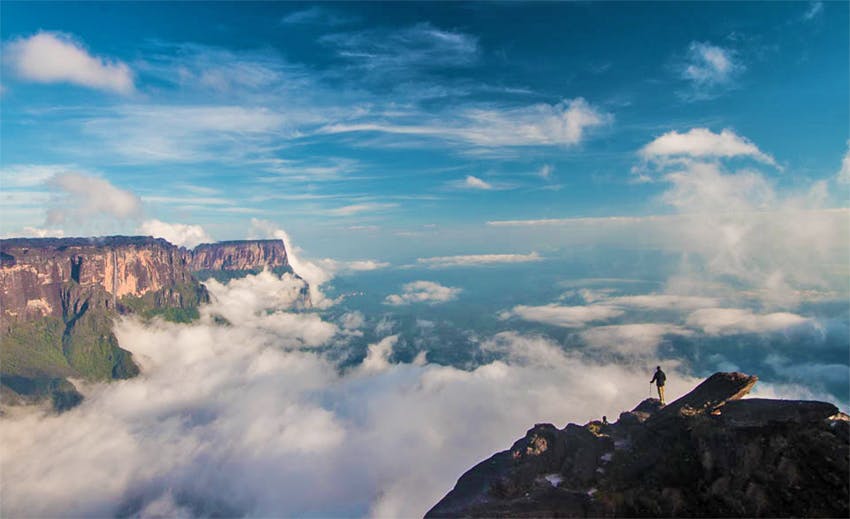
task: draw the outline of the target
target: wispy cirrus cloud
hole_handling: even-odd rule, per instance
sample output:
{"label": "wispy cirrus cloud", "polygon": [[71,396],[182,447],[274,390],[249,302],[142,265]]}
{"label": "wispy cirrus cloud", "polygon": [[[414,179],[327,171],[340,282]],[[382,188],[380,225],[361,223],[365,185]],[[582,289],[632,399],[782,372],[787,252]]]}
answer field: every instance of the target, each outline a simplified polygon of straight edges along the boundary
{"label": "wispy cirrus cloud", "polygon": [[255,107],[211,105],[203,106],[129,105],[114,108],[110,113],[93,117],[83,123],[83,133],[90,137],[96,137],[106,150],[131,163],[184,162],[198,162],[212,160],[230,160],[264,156],[276,137],[295,131],[290,125],[290,119],[278,111],[264,107]]}
{"label": "wispy cirrus cloud", "polygon": [[0,168],[0,182],[4,190],[22,188],[30,188],[38,186],[42,186],[51,178],[58,174],[64,173],[78,168],[72,165],[58,164],[13,164]]}
{"label": "wispy cirrus cloud", "polygon": [[354,17],[343,14],[326,6],[314,6],[291,12],[282,18],[280,23],[283,25],[314,25],[335,26],[347,24],[356,20]]}
{"label": "wispy cirrus cloud", "polygon": [[395,121],[336,123],[324,126],[318,132],[326,134],[372,132],[425,137],[460,142],[465,144],[486,147],[513,146],[569,146],[580,144],[589,130],[611,123],[613,115],[601,111],[582,98],[576,98],[551,105],[545,103],[513,108],[468,108],[438,119],[422,121],[406,121],[402,119]]}
{"label": "wispy cirrus cloud", "polygon": [[803,13],[802,18],[805,21],[810,21],[815,19],[819,17],[823,12],[823,1],[810,1],[805,12]]}
{"label": "wispy cirrus cloud", "polygon": [[487,254],[465,255],[445,256],[425,258],[418,258],[416,263],[433,268],[460,267],[471,266],[480,266],[497,264],[522,263],[541,261],[543,258],[536,252],[532,252],[527,254]]}
{"label": "wispy cirrus cloud", "polygon": [[465,33],[437,28],[429,23],[420,23],[407,28],[390,30],[371,30],[325,35],[319,41],[336,49],[337,55],[360,68],[385,70],[394,69],[407,69],[415,67],[456,67],[472,65],[477,60],[480,52],[477,38]]}
{"label": "wispy cirrus cloud", "polygon": [[645,216],[623,216],[589,217],[555,218],[533,219],[505,220],[498,220],[486,221],[487,225],[497,227],[539,227],[556,226],[579,225],[591,226],[603,224],[627,224],[644,223],[652,221],[662,221],[672,219],[672,216],[662,215],[649,215]]}
{"label": "wispy cirrus cloud", "polygon": [[18,38],[6,44],[4,50],[4,57],[11,65],[16,75],[23,80],[41,83],[69,83],[94,89],[126,95],[133,93],[135,89],[132,71],[126,63],[118,60],[92,55],[81,41],[66,33],[42,31],[31,36]]}
{"label": "wispy cirrus cloud", "polygon": [[361,203],[346,205],[325,211],[327,215],[344,217],[345,216],[351,216],[363,213],[370,213],[381,212],[398,207],[399,204],[395,203],[379,202],[369,202],[367,203]]}

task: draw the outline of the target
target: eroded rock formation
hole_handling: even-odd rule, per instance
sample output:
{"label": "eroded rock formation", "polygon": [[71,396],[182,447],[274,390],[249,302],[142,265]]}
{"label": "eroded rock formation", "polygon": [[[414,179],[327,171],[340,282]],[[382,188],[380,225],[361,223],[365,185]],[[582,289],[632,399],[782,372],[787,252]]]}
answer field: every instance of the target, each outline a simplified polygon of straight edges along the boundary
{"label": "eroded rock formation", "polygon": [[478,464],[460,478],[453,489],[425,517],[694,517],[848,517],[850,430],[847,416],[826,402],[742,399],[758,379],[739,373],[717,373],[680,399],[664,407],[658,400],[648,399],[610,425],[596,421],[583,425],[569,424],[562,430],[550,424],[537,424],[510,448]]}
{"label": "eroded rock formation", "polygon": [[[291,272],[284,243],[280,240],[235,241],[201,245],[191,251],[177,247],[161,238],[113,236],[103,238],[0,239],[0,388],[4,402],[35,399],[50,395],[58,409],[77,403],[80,397],[66,378],[73,377],[95,380],[132,377],[139,372],[129,352],[121,348],[112,332],[113,319],[118,315],[132,313],[148,318],[158,316],[174,321],[188,321],[197,317],[199,305],[209,300],[209,295],[197,278],[216,277],[223,280],[269,269],[278,273]],[[310,306],[305,282],[305,306]]]}

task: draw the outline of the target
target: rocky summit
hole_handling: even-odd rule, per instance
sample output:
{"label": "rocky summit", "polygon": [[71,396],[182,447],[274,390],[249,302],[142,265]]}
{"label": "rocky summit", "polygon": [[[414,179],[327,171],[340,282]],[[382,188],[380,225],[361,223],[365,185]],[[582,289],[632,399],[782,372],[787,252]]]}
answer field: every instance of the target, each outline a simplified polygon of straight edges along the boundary
{"label": "rocky summit", "polygon": [[426,514],[426,518],[453,517],[742,517],[848,517],[850,429],[849,417],[827,402],[760,399],[742,399],[757,382],[757,377],[738,373],[716,373],[679,399],[663,407],[657,399],[646,399],[631,411],[622,413],[616,423],[591,422],[584,425],[569,424],[561,430],[551,424],[537,424],[510,448],[476,465],[459,479],[454,489]]}

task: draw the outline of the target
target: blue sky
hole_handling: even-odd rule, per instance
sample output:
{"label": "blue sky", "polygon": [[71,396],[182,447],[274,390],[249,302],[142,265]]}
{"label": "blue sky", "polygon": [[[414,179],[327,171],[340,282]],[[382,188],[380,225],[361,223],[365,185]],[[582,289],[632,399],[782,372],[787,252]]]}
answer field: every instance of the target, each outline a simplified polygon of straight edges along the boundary
{"label": "blue sky", "polygon": [[[145,376],[115,384],[85,386],[85,403],[67,414],[0,421],[6,515],[197,515],[421,517],[468,468],[515,441],[533,423],[583,422],[629,409],[645,397],[654,366],[665,366],[671,400],[715,371],[742,371],[760,376],[756,396],[832,400],[846,412],[850,403],[850,128],[850,15],[847,2],[507,3],[32,3],[2,2],[0,109],[0,236],[157,235],[183,246],[223,239],[282,238],[299,279],[265,272],[223,284],[206,280],[213,301],[191,325],[117,319],[114,333],[141,364]],[[309,282],[312,308],[300,308],[301,278]],[[152,466],[149,452],[163,452]]]}
{"label": "blue sky", "polygon": [[[146,221],[203,227],[197,234],[215,239],[245,238],[253,218],[286,228],[310,253],[343,257],[414,258],[427,248],[437,254],[522,253],[554,247],[548,239],[487,238],[487,222],[688,213],[690,209],[670,202],[668,174],[685,160],[710,162],[724,168],[721,173],[755,170],[770,186],[772,197],[798,196],[820,181],[828,183],[818,208],[846,207],[847,183],[838,182],[848,141],[848,9],[845,3],[529,4],[220,4],[40,4],[7,2],[3,6],[2,149],[3,235],[138,233]],[[103,204],[82,192],[101,188],[121,201]],[[655,155],[642,151],[665,134],[682,142],[659,143]]]}

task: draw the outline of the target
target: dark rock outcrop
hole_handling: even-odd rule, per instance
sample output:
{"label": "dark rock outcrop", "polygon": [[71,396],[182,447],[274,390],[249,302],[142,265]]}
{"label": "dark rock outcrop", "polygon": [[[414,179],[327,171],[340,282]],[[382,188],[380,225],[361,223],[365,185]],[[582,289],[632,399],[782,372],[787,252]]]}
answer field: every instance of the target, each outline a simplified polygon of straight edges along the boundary
{"label": "dark rock outcrop", "polygon": [[742,400],[758,379],[739,373],[716,373],[679,400],[663,407],[656,399],[647,399],[612,425],[596,421],[580,426],[571,423],[561,430],[550,424],[537,424],[509,449],[481,462],[461,477],[454,489],[425,515],[429,517],[550,517],[698,516],[702,517],[765,516],[847,517],[850,488],[850,424],[834,405],[822,402],[751,399]]}

